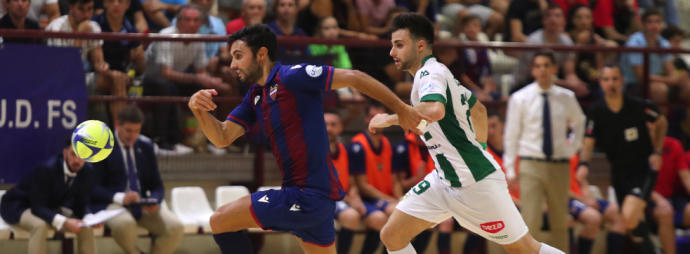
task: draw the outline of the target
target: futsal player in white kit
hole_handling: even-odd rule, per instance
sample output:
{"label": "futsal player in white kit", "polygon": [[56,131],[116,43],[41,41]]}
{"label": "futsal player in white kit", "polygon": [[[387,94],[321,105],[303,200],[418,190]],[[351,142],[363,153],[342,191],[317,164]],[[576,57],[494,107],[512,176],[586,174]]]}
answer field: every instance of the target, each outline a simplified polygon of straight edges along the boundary
{"label": "futsal player in white kit", "polygon": [[[446,66],[438,62],[432,55],[434,32],[432,23],[424,16],[414,13],[403,13],[393,20],[392,47],[390,53],[398,69],[408,72],[414,76],[411,98],[412,105],[430,121],[421,123],[418,127],[423,133],[422,137],[434,160],[436,168],[406,194],[381,231],[381,239],[390,254],[404,253],[416,253],[410,242],[417,234],[452,216],[465,228],[501,245],[510,253],[521,253],[542,254],[563,252],[536,240],[529,234],[528,229],[511,199],[505,178],[498,164],[484,148],[487,137],[487,119],[486,108],[463,86],[456,80]],[[398,123],[397,115],[379,114],[370,122],[369,129],[384,128]]]}

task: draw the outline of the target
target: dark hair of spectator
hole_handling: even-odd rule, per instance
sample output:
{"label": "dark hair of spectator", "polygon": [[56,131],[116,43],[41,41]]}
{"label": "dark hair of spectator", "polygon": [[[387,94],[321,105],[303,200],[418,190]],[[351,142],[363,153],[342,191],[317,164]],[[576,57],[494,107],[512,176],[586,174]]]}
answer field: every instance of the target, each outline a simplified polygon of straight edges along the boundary
{"label": "dark hair of spectator", "polygon": [[569,10],[567,16],[566,26],[565,31],[569,31],[573,29],[574,29],[574,23],[575,13],[581,9],[582,8],[586,8],[590,10],[591,12],[591,8],[589,6],[581,4],[576,4],[569,8]]}
{"label": "dark hair of spectator", "polygon": [[564,12],[562,8],[559,5],[552,2],[549,2],[547,5],[546,9],[543,10],[542,14],[542,18],[546,18],[551,10],[557,10],[555,9],[562,11],[560,12]]}
{"label": "dark hair of spectator", "polygon": [[[275,19],[276,17],[278,13],[277,11],[281,0],[273,0],[272,9],[271,9],[273,13],[274,17]],[[298,10],[299,13],[299,4],[298,0],[291,0],[294,2],[295,6]]]}
{"label": "dark hair of spectator", "polygon": [[268,51],[268,56],[271,61],[275,61],[276,57],[277,45],[277,40],[275,35],[267,25],[261,24],[257,24],[245,27],[238,31],[232,34],[229,38],[229,45],[238,40],[244,41],[251,49],[253,54],[255,55],[261,47],[266,47]]}
{"label": "dark hair of spectator", "polygon": [[430,48],[434,41],[434,29],[433,25],[429,19],[425,16],[420,14],[411,12],[402,13],[397,16],[393,19],[392,31],[396,31],[402,29],[408,29],[410,35],[416,39],[423,39],[428,42]]}
{"label": "dark hair of spectator", "polygon": [[95,1],[93,0],[69,0],[68,3],[69,6],[73,6],[77,4],[85,4]]}
{"label": "dark hair of spectator", "polygon": [[[315,34],[316,36],[321,37],[323,36],[322,31],[323,23],[327,20],[331,18],[335,19],[334,16],[325,16],[327,17],[320,18],[317,23],[316,25]],[[337,23],[337,18],[336,21]]]}
{"label": "dark hair of spectator", "polygon": [[384,105],[377,101],[370,100],[367,104],[367,105],[365,109],[365,114],[367,114],[368,115],[370,110],[375,108],[378,109],[382,109],[385,111],[387,111],[387,109]]}
{"label": "dark hair of spectator", "polygon": [[62,148],[65,149],[70,147],[71,145],[71,132],[69,135],[65,137]]}
{"label": "dark hair of spectator", "polygon": [[128,123],[132,123],[139,124],[144,122],[144,115],[142,111],[135,105],[133,104],[129,104],[122,108],[119,112],[117,117],[120,122],[120,124]]}
{"label": "dark hair of spectator", "polygon": [[543,56],[541,57],[546,57],[550,60],[551,64],[556,64],[555,57],[554,53],[552,51],[548,50],[543,50],[545,51],[540,51],[535,54],[532,59],[532,63],[534,63],[537,58],[538,57]]}
{"label": "dark hair of spectator", "polygon": [[673,37],[676,36],[680,36],[683,38],[685,38],[685,31],[678,27],[673,25],[671,25],[667,27],[667,28],[663,30],[661,34],[665,39],[669,40]]}
{"label": "dark hair of spectator", "polygon": [[647,19],[652,16],[657,16],[662,17],[662,14],[658,9],[654,8],[650,8],[645,10],[641,17],[642,21],[643,22],[647,22]]}
{"label": "dark hair of spectator", "polygon": [[471,14],[465,16],[461,19],[461,23],[462,27],[466,27],[470,22],[475,20],[480,21],[480,18],[478,16]]}
{"label": "dark hair of spectator", "polygon": [[487,112],[487,118],[490,118],[494,116],[498,117],[499,121],[503,123],[504,121],[504,117],[495,109],[488,109]]}
{"label": "dark hair of spectator", "polygon": [[341,116],[339,112],[331,109],[327,109],[329,110],[324,110],[324,114],[332,114],[338,116],[340,118]]}

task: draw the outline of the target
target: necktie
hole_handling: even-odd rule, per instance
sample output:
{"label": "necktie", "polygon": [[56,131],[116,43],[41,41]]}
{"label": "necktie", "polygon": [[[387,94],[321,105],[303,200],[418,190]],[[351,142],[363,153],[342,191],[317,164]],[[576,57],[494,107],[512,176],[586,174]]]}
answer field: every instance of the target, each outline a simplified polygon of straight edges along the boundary
{"label": "necktie", "polygon": [[543,114],[542,123],[543,121],[543,145],[542,149],[547,159],[551,159],[553,152],[552,137],[550,113],[550,108],[548,99],[548,95],[545,91],[542,95],[544,99]]}
{"label": "necktie", "polygon": [[129,185],[129,190],[136,192],[139,192],[139,188],[138,179],[137,175],[135,171],[133,162],[129,147],[125,148],[125,149],[127,168],[128,177]]}

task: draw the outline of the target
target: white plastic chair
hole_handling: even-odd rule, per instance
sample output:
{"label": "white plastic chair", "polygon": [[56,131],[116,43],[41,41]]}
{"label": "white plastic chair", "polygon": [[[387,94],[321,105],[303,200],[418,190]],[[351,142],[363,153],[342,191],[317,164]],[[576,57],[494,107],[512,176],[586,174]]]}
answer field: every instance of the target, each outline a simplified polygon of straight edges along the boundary
{"label": "white plastic chair", "polygon": [[[0,240],[9,239],[10,237],[11,232],[11,228],[0,216]],[[7,192],[4,190],[0,190],[0,201],[2,200],[2,196]]]}
{"label": "white plastic chair", "polygon": [[244,197],[250,194],[249,190],[244,186],[220,186],[216,188],[215,195],[215,205],[216,209],[217,209],[224,205]]}
{"label": "white plastic chair", "polygon": [[608,197],[607,198],[609,202],[614,203],[618,203],[617,200],[615,189],[611,186],[609,186],[608,189],[608,194],[607,192]]}
{"label": "white plastic chair", "polygon": [[199,227],[202,227],[204,232],[211,232],[210,224],[209,221],[213,211],[205,194],[201,187],[177,187],[172,189],[171,194],[171,202],[172,210],[183,223],[185,233],[196,233]]}

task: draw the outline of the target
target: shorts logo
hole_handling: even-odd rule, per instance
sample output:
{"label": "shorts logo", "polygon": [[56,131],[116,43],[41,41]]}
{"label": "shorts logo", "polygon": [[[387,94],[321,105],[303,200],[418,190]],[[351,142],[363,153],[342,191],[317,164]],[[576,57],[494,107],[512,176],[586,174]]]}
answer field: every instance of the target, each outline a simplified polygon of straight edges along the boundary
{"label": "shorts logo", "polygon": [[256,105],[260,99],[260,96],[258,95],[256,95],[254,99],[254,104]]}
{"label": "shorts logo", "polygon": [[258,202],[269,203],[269,197],[268,199],[267,195],[265,195],[259,199],[258,198]]}
{"label": "shorts logo", "polygon": [[503,221],[495,221],[493,222],[489,222],[482,224],[480,224],[481,229],[489,233],[496,233],[500,231],[504,228],[504,224]]}
{"label": "shorts logo", "polygon": [[295,204],[293,204],[289,210],[290,211],[301,211],[301,207],[299,205]]}
{"label": "shorts logo", "polygon": [[311,77],[314,78],[318,77],[322,74],[323,70],[323,66],[307,65],[305,69],[306,73]]}

